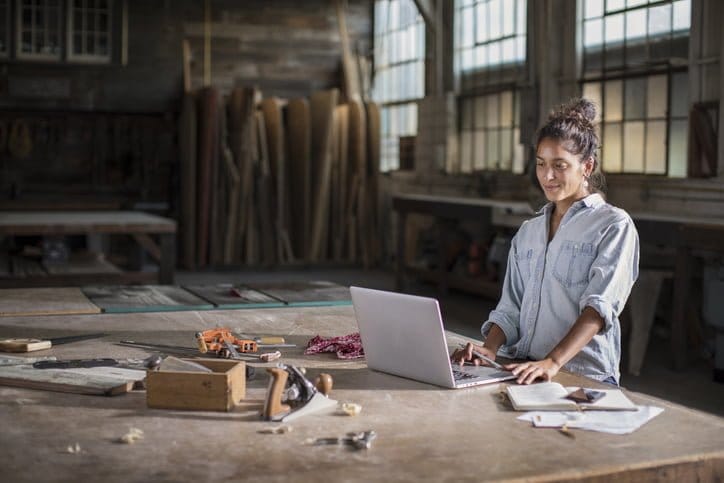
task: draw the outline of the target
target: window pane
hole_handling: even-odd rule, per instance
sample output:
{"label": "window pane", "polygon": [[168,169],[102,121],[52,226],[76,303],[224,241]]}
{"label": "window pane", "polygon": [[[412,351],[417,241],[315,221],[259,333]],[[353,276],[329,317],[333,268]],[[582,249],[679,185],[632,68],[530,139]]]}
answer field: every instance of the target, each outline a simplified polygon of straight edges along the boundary
{"label": "window pane", "polygon": [[484,2],[475,4],[476,24],[476,39],[478,43],[484,42],[488,40],[488,30],[489,32],[488,23],[488,3]]}
{"label": "window pane", "polygon": [[486,98],[487,103],[486,110],[486,127],[499,127],[499,99],[498,95],[491,95]]}
{"label": "window pane", "polygon": [[639,9],[632,11],[626,13],[626,34],[627,40],[642,38],[646,36],[646,9]]}
{"label": "window pane", "polygon": [[662,118],[666,117],[666,111],[668,102],[667,89],[667,80],[665,75],[658,75],[648,77],[647,102],[647,113],[649,118]]}
{"label": "window pane", "polygon": [[472,145],[471,147],[472,140],[471,131],[465,130],[461,132],[460,145],[460,152],[461,172],[468,173],[472,171]]}
{"label": "window pane", "polygon": [[461,129],[472,129],[473,125],[472,123],[473,103],[472,99],[464,99],[461,104]]}
{"label": "window pane", "polygon": [[670,124],[669,157],[669,177],[685,177],[687,173],[687,121],[673,120]]}
{"label": "window pane", "polygon": [[488,169],[495,169],[499,161],[499,134],[497,130],[490,130],[487,132],[486,141],[487,147],[485,164]]}
{"label": "window pane", "polygon": [[634,122],[628,122],[624,123],[624,162],[623,167],[624,171],[640,173],[644,172],[644,147],[645,143],[644,132],[644,122],[638,121]]}
{"label": "window pane", "polygon": [[646,97],[646,92],[647,78],[636,78],[632,79],[627,79],[625,83],[625,118],[631,120],[643,119],[645,117]]}
{"label": "window pane", "polygon": [[618,121],[622,120],[622,89],[623,83],[620,79],[606,82],[605,87],[605,119],[607,122],[614,121]]}
{"label": "window pane", "polygon": [[489,17],[490,39],[500,38],[502,32],[501,25],[502,16],[501,13],[501,0],[490,0],[489,5]]}
{"label": "window pane", "polygon": [[583,2],[584,8],[584,15],[586,19],[597,17],[601,17],[603,14],[603,0],[587,0]]}
{"label": "window pane", "polygon": [[486,115],[486,108],[485,97],[477,97],[474,102],[475,116],[475,128],[483,128],[487,126],[485,115]]}
{"label": "window pane", "polygon": [[671,21],[671,5],[669,4],[649,8],[649,17],[648,28],[649,36],[661,35],[670,32],[672,24]]}
{"label": "window pane", "polygon": [[513,123],[513,96],[511,91],[506,91],[501,94],[500,100],[501,114],[500,124],[504,127],[511,127]]}
{"label": "window pane", "polygon": [[621,123],[607,123],[604,127],[604,137],[602,145],[603,161],[603,167],[604,171],[613,173],[622,172],[621,145]]}
{"label": "window pane", "polygon": [[690,29],[691,15],[691,4],[690,0],[680,0],[673,3],[673,28],[675,31],[682,30],[686,30]]}
{"label": "window pane", "polygon": [[618,14],[605,17],[605,40],[607,44],[622,42],[624,37],[624,14]]}
{"label": "window pane", "polygon": [[666,121],[649,121],[647,124],[646,135],[647,139],[646,144],[646,172],[653,174],[665,174],[666,170]]}
{"label": "window pane", "polygon": [[676,73],[672,75],[672,91],[671,114],[674,117],[686,117],[688,114],[688,73]]}
{"label": "window pane", "polygon": [[486,152],[485,147],[485,130],[478,130],[474,132],[474,151],[473,155],[474,161],[474,170],[481,170],[486,168],[485,163],[486,156],[485,155]]}
{"label": "window pane", "polygon": [[505,128],[500,131],[501,136],[500,137],[500,169],[505,170],[511,170],[512,166],[513,146],[512,147],[513,135],[513,130],[509,128],[507,129]]}
{"label": "window pane", "polygon": [[620,10],[624,8],[625,6],[625,1],[623,0],[607,0],[606,3],[606,12],[610,12]]}
{"label": "window pane", "polygon": [[603,44],[603,20],[599,18],[598,19],[588,20],[584,23],[584,44],[586,47],[599,45]]}

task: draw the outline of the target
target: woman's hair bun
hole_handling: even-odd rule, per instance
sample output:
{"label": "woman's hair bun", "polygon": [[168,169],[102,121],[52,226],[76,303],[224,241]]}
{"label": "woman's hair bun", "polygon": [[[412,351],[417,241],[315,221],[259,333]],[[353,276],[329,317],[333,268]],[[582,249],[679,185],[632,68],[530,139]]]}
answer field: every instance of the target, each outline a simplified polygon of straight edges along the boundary
{"label": "woman's hair bun", "polygon": [[572,120],[576,121],[584,128],[592,128],[597,114],[596,106],[591,100],[584,98],[575,98],[559,106],[549,115],[548,122],[564,120]]}

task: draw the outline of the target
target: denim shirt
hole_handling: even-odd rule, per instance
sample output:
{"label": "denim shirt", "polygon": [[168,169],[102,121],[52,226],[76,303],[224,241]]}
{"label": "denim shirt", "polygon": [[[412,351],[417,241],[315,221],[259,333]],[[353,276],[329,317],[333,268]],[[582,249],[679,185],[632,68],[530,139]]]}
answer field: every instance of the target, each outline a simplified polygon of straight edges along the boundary
{"label": "denim shirt", "polygon": [[549,223],[554,207],[553,203],[547,204],[539,211],[540,215],[523,223],[512,242],[500,301],[481,328],[483,338],[487,336],[493,322],[505,333],[506,341],[500,352],[501,356],[522,359],[542,360],[566,336],[586,306],[596,309],[605,322],[604,328],[564,366],[566,370],[600,380],[611,377],[620,380],[621,330],[618,318],[638,276],[639,248],[638,235],[633,221],[626,212],[607,203],[596,193],[574,203],[565,214],[552,240],[548,243]]}

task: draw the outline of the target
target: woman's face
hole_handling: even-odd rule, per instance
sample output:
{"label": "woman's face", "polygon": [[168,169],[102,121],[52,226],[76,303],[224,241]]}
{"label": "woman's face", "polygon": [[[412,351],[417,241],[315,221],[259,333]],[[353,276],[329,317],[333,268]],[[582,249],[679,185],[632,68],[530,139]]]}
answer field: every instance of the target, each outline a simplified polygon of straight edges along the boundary
{"label": "woman's face", "polygon": [[589,191],[584,185],[585,178],[589,176],[593,168],[593,159],[582,162],[580,157],[567,151],[561,141],[549,138],[543,138],[538,145],[536,155],[536,170],[537,178],[548,200],[552,202],[565,202],[569,204],[588,195]]}

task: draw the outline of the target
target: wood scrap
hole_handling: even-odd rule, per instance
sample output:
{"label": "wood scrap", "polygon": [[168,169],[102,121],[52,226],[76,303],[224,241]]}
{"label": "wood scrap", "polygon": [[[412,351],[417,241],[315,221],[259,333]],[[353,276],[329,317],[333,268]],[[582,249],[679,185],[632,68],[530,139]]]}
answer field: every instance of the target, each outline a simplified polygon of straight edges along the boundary
{"label": "wood scrap", "polygon": [[356,217],[357,225],[355,237],[361,253],[363,265],[367,269],[370,265],[368,244],[364,242],[368,230],[367,207],[367,161],[366,118],[364,107],[361,101],[353,100],[348,103],[349,109],[349,157],[350,165],[356,174],[358,185],[356,205]]}
{"label": "wood scrap", "polygon": [[347,206],[350,186],[349,153],[349,145],[348,141],[349,129],[349,109],[347,105],[340,105],[335,109],[336,120],[338,127],[337,155],[339,160],[338,178],[336,182],[339,187],[339,191],[337,200],[336,215],[333,219],[332,222],[336,228],[336,236],[333,242],[333,257],[337,262],[343,258],[345,243],[347,236]]}
{"label": "wood scrap", "polygon": [[229,103],[229,142],[232,153],[241,178],[239,192],[237,229],[235,235],[235,248],[232,252],[234,261],[242,261],[242,247],[248,244],[247,237],[248,230],[253,229],[251,221],[254,207],[254,180],[253,176],[254,162],[258,157],[256,128],[254,114],[256,107],[256,99],[258,92],[255,88],[236,88],[232,91]]}
{"label": "wood scrap", "polygon": [[311,122],[309,100],[302,98],[290,100],[287,106],[288,159],[289,163],[290,191],[291,206],[290,217],[290,230],[294,254],[298,258],[306,258],[309,251],[309,239],[308,234],[311,218]]}
{"label": "wood scrap", "polygon": [[[11,365],[0,367],[0,385],[80,394],[112,396],[126,393],[131,390],[138,381],[142,381],[146,376],[146,371],[125,369],[121,375],[119,368],[112,368],[102,367],[87,369],[36,369],[31,365]],[[107,369],[115,369],[111,372]]]}
{"label": "wood scrap", "polygon": [[208,264],[209,246],[209,234],[211,229],[210,216],[212,193],[212,178],[214,163],[217,158],[218,144],[218,115],[220,98],[218,90],[214,88],[205,88],[199,94],[199,119],[198,160],[197,215],[197,267],[203,267]]}
{"label": "wood scrap", "polygon": [[196,205],[197,201],[196,192],[197,185],[196,181],[197,171],[197,115],[196,98],[193,93],[188,93],[183,96],[181,114],[179,124],[179,157],[181,176],[181,217],[180,221],[181,257],[183,266],[188,269],[194,269],[196,265]]}
{"label": "wood scrap", "polygon": [[365,104],[367,117],[367,197],[368,202],[367,211],[367,224],[368,228],[367,233],[368,252],[370,257],[370,262],[374,265],[380,263],[382,253],[381,237],[377,235],[380,233],[379,216],[379,194],[378,187],[381,143],[380,140],[380,111],[378,105],[372,101]]}
{"label": "wood scrap", "polygon": [[261,258],[264,263],[270,265],[275,263],[276,259],[276,248],[277,244],[273,229],[273,203],[272,205],[273,188],[267,152],[267,141],[264,117],[263,112],[257,110],[256,117],[257,139],[259,154],[258,172],[256,174],[258,185],[258,198],[257,202],[260,231],[260,244]]}
{"label": "wood scrap", "polygon": [[277,234],[277,254],[279,262],[292,261],[294,257],[288,248],[289,226],[289,202],[288,198],[289,188],[285,155],[285,140],[282,110],[283,103],[279,98],[265,98],[260,104],[263,111],[266,131],[269,162],[271,169],[271,174],[274,185],[275,217],[275,223]]}
{"label": "wood scrap", "polygon": [[337,89],[314,92],[311,99],[312,135],[312,156],[313,172],[318,175],[319,180],[312,189],[315,196],[313,212],[311,240],[309,258],[312,262],[319,260],[322,256],[323,237],[328,217],[331,168],[331,152],[334,109],[337,103],[339,93]]}

